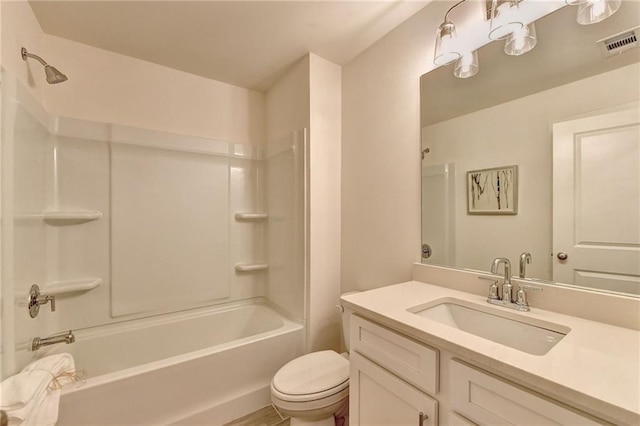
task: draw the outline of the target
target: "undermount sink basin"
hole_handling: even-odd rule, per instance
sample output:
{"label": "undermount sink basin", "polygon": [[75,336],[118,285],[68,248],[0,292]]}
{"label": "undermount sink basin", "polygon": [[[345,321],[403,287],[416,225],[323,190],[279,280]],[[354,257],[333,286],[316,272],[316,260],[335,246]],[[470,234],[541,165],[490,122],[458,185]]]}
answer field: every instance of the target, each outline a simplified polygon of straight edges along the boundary
{"label": "undermount sink basin", "polygon": [[561,325],[526,317],[522,314],[517,314],[506,312],[487,306],[483,306],[457,299],[447,298],[437,300],[428,304],[416,306],[407,310],[412,313],[460,330],[533,355],[544,355],[570,332],[570,328]]}

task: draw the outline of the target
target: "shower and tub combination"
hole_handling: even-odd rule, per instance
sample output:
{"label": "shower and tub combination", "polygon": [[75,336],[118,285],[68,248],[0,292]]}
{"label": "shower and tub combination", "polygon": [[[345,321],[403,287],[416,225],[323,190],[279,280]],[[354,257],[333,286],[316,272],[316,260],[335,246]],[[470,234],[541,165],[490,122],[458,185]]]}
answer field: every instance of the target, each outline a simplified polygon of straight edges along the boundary
{"label": "shower and tub combination", "polygon": [[[5,372],[17,372],[36,357],[67,351],[75,357],[76,368],[86,374],[82,381],[62,390],[59,424],[165,424],[224,423],[269,403],[269,381],[280,367],[304,352],[305,237],[307,137],[304,128],[265,145],[247,145],[51,115],[16,82],[10,89],[3,79],[3,118],[7,130],[3,150],[3,200],[3,281],[15,284],[3,288],[2,365]],[[23,51],[23,59],[36,56]]]}

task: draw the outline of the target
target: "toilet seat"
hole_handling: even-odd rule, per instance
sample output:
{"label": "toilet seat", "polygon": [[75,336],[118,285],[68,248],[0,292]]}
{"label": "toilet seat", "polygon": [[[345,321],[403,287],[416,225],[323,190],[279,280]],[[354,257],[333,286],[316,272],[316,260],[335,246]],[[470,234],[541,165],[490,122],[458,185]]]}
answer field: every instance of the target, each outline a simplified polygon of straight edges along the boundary
{"label": "toilet seat", "polygon": [[[330,404],[348,396],[349,374],[349,361],[334,351],[329,350],[310,353],[290,361],[277,372],[271,383],[271,389],[272,397],[284,402],[297,403],[316,401],[321,404]],[[319,402],[327,398],[331,401]]]}

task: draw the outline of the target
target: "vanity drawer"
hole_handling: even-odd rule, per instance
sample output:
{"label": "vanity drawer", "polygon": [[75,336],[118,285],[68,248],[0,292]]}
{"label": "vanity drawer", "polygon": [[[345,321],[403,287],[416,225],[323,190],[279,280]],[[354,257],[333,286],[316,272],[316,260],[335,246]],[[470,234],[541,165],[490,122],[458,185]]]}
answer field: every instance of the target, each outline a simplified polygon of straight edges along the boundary
{"label": "vanity drawer", "polygon": [[609,424],[585,414],[580,413],[535,393],[454,359],[450,365],[450,382],[451,408],[465,416],[480,426],[520,425],[524,426],[565,425],[588,426]]}
{"label": "vanity drawer", "polygon": [[356,315],[351,315],[350,335],[351,349],[359,352],[413,385],[426,392],[433,394],[438,394],[439,378],[438,369],[439,351],[381,326],[375,324]]}

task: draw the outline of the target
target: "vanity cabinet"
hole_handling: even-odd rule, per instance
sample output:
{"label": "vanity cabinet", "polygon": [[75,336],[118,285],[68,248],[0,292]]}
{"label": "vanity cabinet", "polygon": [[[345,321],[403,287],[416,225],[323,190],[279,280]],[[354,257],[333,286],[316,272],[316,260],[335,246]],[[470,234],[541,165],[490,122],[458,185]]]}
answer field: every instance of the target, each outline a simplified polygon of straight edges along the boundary
{"label": "vanity cabinet", "polygon": [[480,426],[523,425],[569,425],[590,426],[606,424],[579,413],[549,399],[487,373],[455,358],[450,364],[450,370],[451,408],[464,415]]}
{"label": "vanity cabinet", "polygon": [[591,426],[609,424],[528,389],[521,383],[516,384],[461,360],[453,353],[430,346],[356,315],[352,315],[350,333],[351,352],[350,365],[350,422],[351,426],[395,425],[417,425],[423,413],[422,426],[434,426],[440,424],[444,426],[561,425]]}

